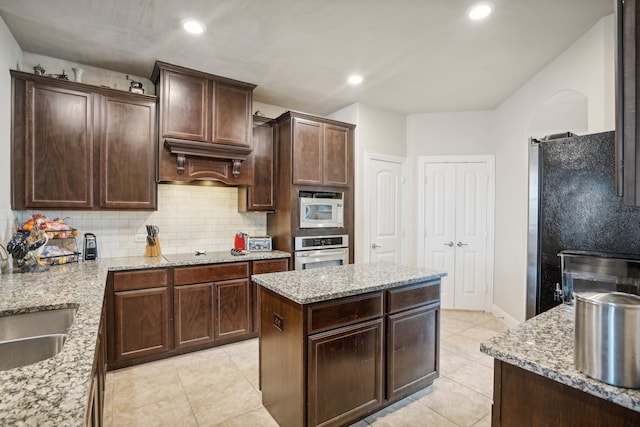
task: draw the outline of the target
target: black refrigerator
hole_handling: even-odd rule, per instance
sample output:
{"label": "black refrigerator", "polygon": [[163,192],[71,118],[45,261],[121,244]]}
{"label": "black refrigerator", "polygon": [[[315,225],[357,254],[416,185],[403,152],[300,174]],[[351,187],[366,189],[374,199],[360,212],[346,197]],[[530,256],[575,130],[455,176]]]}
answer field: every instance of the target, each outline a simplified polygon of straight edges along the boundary
{"label": "black refrigerator", "polygon": [[615,185],[615,145],[614,131],[580,136],[571,136],[538,140],[531,139],[529,151],[529,196],[527,266],[527,297],[526,318],[530,318],[559,304],[554,298],[556,285],[561,283],[561,266],[559,253],[564,250],[571,250],[636,255],[640,254],[640,209],[625,206],[621,197],[617,196]]}

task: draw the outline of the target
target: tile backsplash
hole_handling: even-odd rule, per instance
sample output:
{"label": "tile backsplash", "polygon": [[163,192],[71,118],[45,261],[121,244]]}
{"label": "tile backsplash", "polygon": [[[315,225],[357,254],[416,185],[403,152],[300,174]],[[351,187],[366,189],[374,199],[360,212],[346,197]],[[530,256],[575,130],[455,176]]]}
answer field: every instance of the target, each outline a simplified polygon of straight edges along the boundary
{"label": "tile backsplash", "polygon": [[77,244],[81,249],[83,233],[90,232],[97,236],[100,257],[144,256],[145,252],[145,242],[135,242],[133,237],[137,234],[146,235],[146,225],[157,225],[160,231],[159,235],[162,254],[171,254],[191,252],[196,250],[219,251],[226,251],[231,249],[235,232],[242,231],[254,236],[266,235],[266,213],[238,213],[237,208],[237,187],[164,184],[158,184],[158,210],[154,212],[130,211],[55,211],[57,210],[0,212],[0,240],[4,245],[10,238],[12,233],[2,235],[4,228],[15,230],[15,218],[22,223],[31,217],[32,213],[41,212],[50,219],[58,217],[68,218],[66,222],[78,230]]}

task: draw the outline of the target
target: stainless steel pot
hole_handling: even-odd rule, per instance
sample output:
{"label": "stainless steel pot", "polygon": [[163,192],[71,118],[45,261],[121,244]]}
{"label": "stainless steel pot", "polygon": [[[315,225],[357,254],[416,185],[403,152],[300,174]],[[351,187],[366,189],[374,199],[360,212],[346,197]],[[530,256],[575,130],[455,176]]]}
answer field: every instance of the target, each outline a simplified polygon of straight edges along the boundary
{"label": "stainless steel pot", "polygon": [[583,292],[574,294],[575,302],[575,318],[574,361],[576,369],[593,378],[615,386],[630,388],[640,388],[640,297],[634,295],[618,292]]}

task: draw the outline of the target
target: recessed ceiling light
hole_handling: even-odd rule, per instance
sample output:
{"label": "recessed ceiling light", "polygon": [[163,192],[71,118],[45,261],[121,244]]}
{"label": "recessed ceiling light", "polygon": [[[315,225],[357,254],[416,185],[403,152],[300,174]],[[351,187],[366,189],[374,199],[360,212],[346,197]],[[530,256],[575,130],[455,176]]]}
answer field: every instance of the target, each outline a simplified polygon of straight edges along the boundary
{"label": "recessed ceiling light", "polygon": [[203,24],[198,21],[190,19],[186,19],[182,21],[182,25],[185,31],[186,31],[192,34],[202,34],[206,29],[207,28]]}
{"label": "recessed ceiling light", "polygon": [[482,3],[478,3],[474,5],[468,10],[467,15],[471,20],[481,20],[485,18],[491,14],[492,10],[492,3],[483,2]]}
{"label": "recessed ceiling light", "polygon": [[363,77],[355,74],[348,77],[348,83],[352,85],[358,85],[363,82]]}

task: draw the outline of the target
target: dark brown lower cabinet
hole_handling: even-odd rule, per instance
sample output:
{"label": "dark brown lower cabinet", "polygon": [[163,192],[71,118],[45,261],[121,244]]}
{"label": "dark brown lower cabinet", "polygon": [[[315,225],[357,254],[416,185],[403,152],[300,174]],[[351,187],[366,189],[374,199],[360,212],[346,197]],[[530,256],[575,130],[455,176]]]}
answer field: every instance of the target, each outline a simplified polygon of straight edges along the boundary
{"label": "dark brown lower cabinet", "polygon": [[494,360],[494,398],[492,410],[492,426],[520,426],[524,427],[543,426],[565,427],[586,426],[627,427],[640,425],[640,413],[558,382],[502,361]]}
{"label": "dark brown lower cabinet", "polygon": [[204,283],[200,284],[174,286],[174,326],[175,348],[184,348],[213,342],[214,338],[213,313],[214,289],[213,283]]}
{"label": "dark brown lower cabinet", "polygon": [[249,279],[237,279],[225,281],[215,283],[215,298],[216,302],[215,306],[214,315],[215,320],[214,335],[216,340],[238,337],[252,334],[252,309],[250,299],[251,292]]}
{"label": "dark brown lower cabinet", "polygon": [[108,348],[106,358],[109,369],[115,369],[258,336],[257,286],[250,281],[251,272],[256,274],[288,270],[289,260],[285,258],[259,260],[113,272],[108,275],[106,295]]}
{"label": "dark brown lower cabinet", "polygon": [[84,425],[88,427],[97,427],[103,425],[105,384],[106,376],[106,351],[107,347],[106,336],[106,305],[103,301],[103,306],[100,323],[90,383],[89,394],[85,416]]}
{"label": "dark brown lower cabinet", "polygon": [[116,360],[121,360],[141,357],[169,351],[169,321],[170,317],[169,294],[167,287],[120,292],[116,292],[115,297],[116,323]]}
{"label": "dark brown lower cabinet", "polygon": [[404,397],[432,383],[438,376],[439,317],[439,304],[435,304],[387,316],[387,334],[388,338],[387,355],[387,398],[393,400]]}
{"label": "dark brown lower cabinet", "polygon": [[383,398],[382,382],[383,364],[383,323],[381,318],[376,320],[309,336],[308,343],[308,425],[318,426],[327,425],[339,425],[364,415],[381,405]]}

